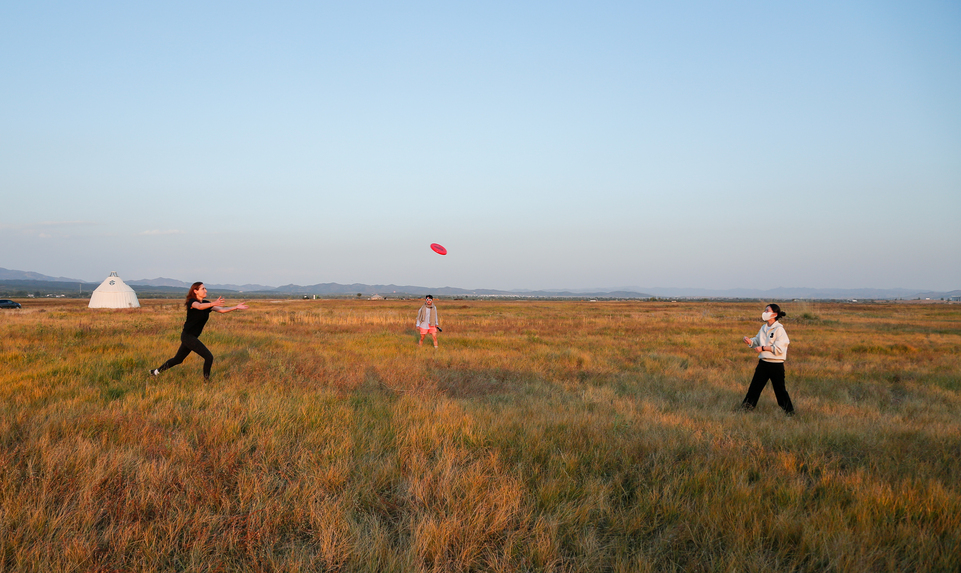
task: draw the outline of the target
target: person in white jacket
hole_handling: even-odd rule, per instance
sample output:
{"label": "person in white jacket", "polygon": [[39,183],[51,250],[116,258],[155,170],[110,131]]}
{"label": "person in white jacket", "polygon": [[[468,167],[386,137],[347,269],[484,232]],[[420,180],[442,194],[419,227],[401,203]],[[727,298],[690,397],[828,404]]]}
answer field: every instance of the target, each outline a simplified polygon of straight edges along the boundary
{"label": "person in white jacket", "polygon": [[422,345],[425,337],[429,332],[433,339],[433,347],[438,348],[437,333],[440,330],[437,310],[433,303],[433,295],[426,295],[424,305],[419,309],[416,320],[416,327],[420,334],[420,339],[417,345]]}
{"label": "person in white jacket", "polygon": [[754,410],[761,393],[770,379],[778,405],[789,415],[794,415],[794,408],[784,383],[785,379],[784,365],[790,340],[779,319],[787,314],[776,304],[769,304],[761,316],[765,323],[754,338],[744,337],[743,341],[757,352],[759,359],[751,384],[741,406],[744,410]]}

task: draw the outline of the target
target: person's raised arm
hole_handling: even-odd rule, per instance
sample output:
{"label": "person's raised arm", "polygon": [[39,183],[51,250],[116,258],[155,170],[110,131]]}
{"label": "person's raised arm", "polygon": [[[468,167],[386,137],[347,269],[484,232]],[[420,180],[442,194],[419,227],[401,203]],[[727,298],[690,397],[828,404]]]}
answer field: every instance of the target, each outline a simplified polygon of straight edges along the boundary
{"label": "person's raised arm", "polygon": [[198,310],[205,310],[210,308],[214,308],[216,310],[217,307],[224,304],[224,298],[221,296],[216,299],[215,301],[206,303],[194,300],[190,307]]}
{"label": "person's raised arm", "polygon": [[[219,313],[225,313],[230,312],[236,310],[245,310],[249,308],[245,303],[239,303],[238,305],[232,307],[214,306],[213,310]],[[223,299],[222,297],[217,300],[220,300],[222,304]]]}

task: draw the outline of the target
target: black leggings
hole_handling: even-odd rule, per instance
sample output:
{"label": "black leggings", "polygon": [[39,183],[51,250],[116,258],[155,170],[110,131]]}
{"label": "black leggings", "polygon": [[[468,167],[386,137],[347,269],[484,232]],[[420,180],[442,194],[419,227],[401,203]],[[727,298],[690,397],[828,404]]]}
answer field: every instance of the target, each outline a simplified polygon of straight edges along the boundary
{"label": "black leggings", "polygon": [[793,412],[793,405],[784,384],[785,379],[784,362],[767,362],[759,359],[754,376],[742,405],[751,408],[756,407],[760,395],[770,378],[778,405],[786,412]]}
{"label": "black leggings", "polygon": [[181,364],[190,352],[194,352],[204,359],[203,375],[205,379],[209,379],[213,360],[213,355],[198,338],[186,333],[181,333],[181,344],[175,356],[160,366],[158,370],[162,372],[174,366]]}

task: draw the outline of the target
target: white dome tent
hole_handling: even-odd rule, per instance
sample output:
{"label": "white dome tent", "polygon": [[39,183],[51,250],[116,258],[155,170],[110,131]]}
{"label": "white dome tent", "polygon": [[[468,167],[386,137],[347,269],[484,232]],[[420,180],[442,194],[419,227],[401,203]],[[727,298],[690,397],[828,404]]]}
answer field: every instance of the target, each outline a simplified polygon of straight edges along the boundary
{"label": "white dome tent", "polygon": [[93,308],[140,308],[140,303],[134,290],[123,282],[114,270],[93,292],[88,307]]}

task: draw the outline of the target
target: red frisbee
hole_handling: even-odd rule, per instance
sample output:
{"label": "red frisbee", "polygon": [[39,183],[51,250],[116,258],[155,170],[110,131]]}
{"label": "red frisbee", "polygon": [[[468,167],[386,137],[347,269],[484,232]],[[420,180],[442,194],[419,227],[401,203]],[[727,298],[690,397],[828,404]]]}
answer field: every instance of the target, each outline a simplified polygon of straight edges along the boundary
{"label": "red frisbee", "polygon": [[431,243],[430,247],[433,251],[441,255],[445,255],[447,254],[447,250],[442,245],[435,243]]}

